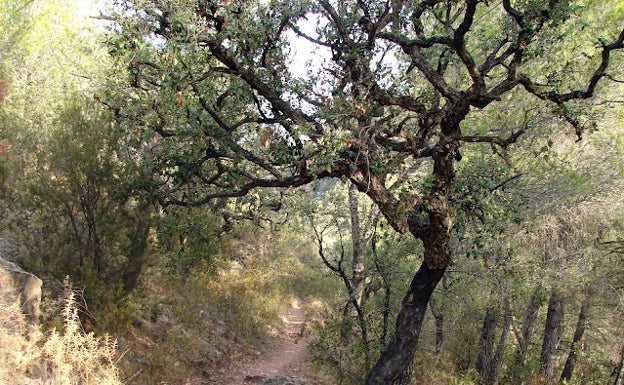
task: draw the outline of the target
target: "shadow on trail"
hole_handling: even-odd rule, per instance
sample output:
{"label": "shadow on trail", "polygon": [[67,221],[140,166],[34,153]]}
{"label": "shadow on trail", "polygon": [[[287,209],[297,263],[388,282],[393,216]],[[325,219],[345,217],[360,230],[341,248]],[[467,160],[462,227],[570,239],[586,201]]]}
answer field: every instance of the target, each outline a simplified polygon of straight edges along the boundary
{"label": "shadow on trail", "polygon": [[305,305],[298,301],[293,301],[287,312],[282,316],[283,326],[282,330],[276,333],[275,338],[269,342],[267,347],[253,361],[246,363],[242,363],[229,370],[221,379],[213,384],[228,385],[248,385],[252,384],[269,385],[319,385],[327,383],[317,377],[318,370],[314,367],[305,336],[307,326],[305,316]]}

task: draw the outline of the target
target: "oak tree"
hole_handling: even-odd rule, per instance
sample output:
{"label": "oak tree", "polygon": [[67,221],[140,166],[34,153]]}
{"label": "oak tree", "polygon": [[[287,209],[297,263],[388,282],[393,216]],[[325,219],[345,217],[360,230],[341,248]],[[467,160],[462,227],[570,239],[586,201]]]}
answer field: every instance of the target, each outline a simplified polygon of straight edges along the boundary
{"label": "oak tree", "polygon": [[[591,100],[609,80],[618,80],[613,61],[621,62],[624,45],[621,8],[613,7],[614,23],[599,26],[579,25],[577,15],[598,6],[592,2],[557,0],[508,0],[330,1],[216,1],[119,0],[108,48],[127,65],[127,88],[106,101],[126,129],[131,144],[150,144],[158,182],[157,195],[162,205],[212,205],[223,208],[224,198],[253,197],[260,190],[298,187],[322,178],[345,178],[369,197],[395,231],[423,242],[423,260],[405,294],[393,336],[367,376],[366,384],[393,384],[407,379],[430,297],[451,261],[453,253],[450,241],[452,189],[461,146],[488,146],[504,159],[515,145],[532,146],[522,138],[541,128],[527,102],[541,104],[580,138],[590,123],[576,101]],[[279,208],[280,198],[271,201],[256,199],[251,207]]]}

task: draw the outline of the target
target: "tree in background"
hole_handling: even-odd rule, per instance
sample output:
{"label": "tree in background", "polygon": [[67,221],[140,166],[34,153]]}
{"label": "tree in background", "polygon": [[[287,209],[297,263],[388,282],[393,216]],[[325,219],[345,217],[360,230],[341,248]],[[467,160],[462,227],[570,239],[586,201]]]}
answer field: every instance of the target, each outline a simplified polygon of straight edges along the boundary
{"label": "tree in background", "polygon": [[[110,38],[110,50],[128,65],[128,87],[107,102],[138,144],[154,143],[153,167],[158,173],[158,193],[161,204],[198,206],[224,198],[250,196],[256,189],[297,187],[325,177],[345,177],[372,200],[393,229],[423,242],[423,260],[404,296],[392,338],[369,373],[366,384],[403,383],[407,380],[430,297],[451,262],[452,203],[456,164],[462,159],[461,147],[487,145],[504,160],[513,147],[540,150],[527,138],[540,131],[555,141],[560,133],[552,122],[542,126],[541,114],[554,116],[567,123],[579,139],[592,122],[576,101],[589,100],[599,93],[604,80],[617,79],[624,39],[621,4],[607,9],[614,23],[583,25],[583,14],[604,11],[602,4],[563,1],[491,2],[474,0],[456,1],[328,2],[173,2],[150,0],[119,3],[115,29]],[[296,73],[293,59],[303,49],[316,56],[315,65],[305,74]],[[280,200],[250,205],[280,207]]]}
{"label": "tree in background", "polygon": [[75,2],[60,0],[47,2],[7,1],[9,13],[1,15],[16,21],[1,25],[3,36],[11,36],[11,50],[4,50],[1,65],[4,84],[2,101],[0,105],[0,137],[5,145],[1,155],[4,162],[2,235],[4,251],[35,273],[62,281],[67,274],[80,287],[85,287],[85,298],[95,306],[127,293],[135,287],[145,258],[148,233],[151,226],[151,203],[146,193],[150,175],[139,159],[126,151],[113,125],[113,116],[108,109],[93,99],[93,94],[103,83],[104,70],[110,63],[96,36],[102,32],[79,11]]}

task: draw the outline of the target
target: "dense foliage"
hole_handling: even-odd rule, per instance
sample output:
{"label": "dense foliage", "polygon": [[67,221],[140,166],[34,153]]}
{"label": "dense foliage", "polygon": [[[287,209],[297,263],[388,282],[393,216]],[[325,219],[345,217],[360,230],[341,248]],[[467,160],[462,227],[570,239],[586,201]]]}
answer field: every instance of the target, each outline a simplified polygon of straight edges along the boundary
{"label": "dense foliage", "polygon": [[[575,380],[581,383],[604,383],[620,369],[622,329],[621,245],[622,141],[621,85],[624,77],[624,3],[581,0],[261,1],[119,0],[98,17],[107,30],[82,30],[71,2],[0,0],[7,23],[0,25],[0,174],[2,247],[35,272],[61,280],[66,274],[79,283],[88,302],[122,309],[156,270],[186,287],[223,287],[219,277],[232,259],[253,277],[259,277],[248,257],[256,253],[262,263],[289,252],[244,249],[271,233],[266,245],[281,248],[280,239],[317,248],[318,259],[300,251],[298,271],[307,278],[311,264],[343,291],[333,297],[316,334],[316,353],[334,364],[342,380],[371,384],[407,384],[415,374],[421,383],[461,381],[504,382]],[[246,220],[265,230],[256,233],[241,225]],[[253,297],[245,279],[238,296]],[[262,308],[241,305],[243,315]],[[275,280],[296,280],[276,273]],[[309,233],[305,242],[292,235]],[[281,292],[269,283],[258,286]]]}
{"label": "dense foliage", "polygon": [[[624,33],[619,27],[603,30],[591,27],[582,13],[601,11],[566,1],[489,2],[473,1],[374,2],[219,2],[170,4],[158,1],[122,2],[116,19],[119,30],[111,39],[111,51],[127,63],[130,88],[122,103],[110,104],[140,140],[159,144],[155,159],[159,199],[162,204],[203,205],[220,198],[244,196],[259,188],[300,186],[325,177],[344,177],[374,202],[390,226],[400,233],[408,233],[423,242],[423,261],[405,295],[392,337],[368,375],[367,384],[398,383],[408,377],[430,296],[450,264],[453,251],[451,240],[456,163],[462,159],[460,146],[487,144],[508,163],[512,146],[529,149],[537,145],[523,137],[542,136],[549,141],[533,150],[543,153],[561,134],[549,115],[566,121],[580,139],[590,124],[589,116],[573,102],[594,97],[602,81],[615,78],[608,70],[613,61],[621,61]],[[297,55],[303,48],[319,59],[303,74],[295,72]],[[512,178],[503,172],[489,192],[494,192]],[[259,202],[254,207],[279,206],[280,202]],[[479,201],[469,184],[467,195]],[[569,33],[582,22],[586,29]],[[607,36],[596,49],[595,43],[603,35]]]}

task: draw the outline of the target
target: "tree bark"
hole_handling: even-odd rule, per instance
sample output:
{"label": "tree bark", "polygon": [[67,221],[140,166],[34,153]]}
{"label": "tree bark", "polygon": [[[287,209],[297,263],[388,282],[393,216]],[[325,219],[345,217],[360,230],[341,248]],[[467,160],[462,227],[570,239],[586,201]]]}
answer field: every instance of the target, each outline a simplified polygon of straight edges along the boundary
{"label": "tree bark", "polygon": [[508,336],[511,325],[511,314],[509,304],[507,299],[505,299],[505,310],[503,323],[501,333],[498,342],[496,350],[492,359],[492,372],[491,376],[492,380],[492,383],[495,383],[498,376],[501,367],[503,354],[504,352]]}
{"label": "tree bark", "polygon": [[349,183],[348,190],[349,205],[351,221],[351,231],[353,252],[352,255],[352,270],[351,287],[352,291],[351,296],[358,306],[362,305],[363,290],[364,272],[365,268],[364,263],[364,245],[366,240],[362,233],[359,217],[358,206],[357,188],[353,183]]}
{"label": "tree bark", "polygon": [[575,329],[571,346],[560,378],[561,382],[567,381],[570,382],[576,362],[580,343],[584,333],[587,321],[587,314],[593,294],[591,287],[588,287],[580,307],[579,313]]}
{"label": "tree bark", "polygon": [[559,349],[561,339],[563,330],[563,296],[561,292],[557,287],[552,287],[548,307],[543,340],[540,358],[540,373],[543,374],[549,384],[553,383],[555,362],[554,357]]}
{"label": "tree bark", "polygon": [[382,344],[386,343],[388,332],[389,327],[390,307],[390,303],[392,291],[390,280],[387,273],[380,262],[379,258],[377,254],[376,241],[376,234],[373,234],[372,238],[371,247],[373,254],[373,258],[376,270],[382,279],[383,283],[384,293],[384,297],[382,310],[382,314],[383,318],[381,330],[380,340]]}
{"label": "tree bark", "polygon": [[435,307],[431,300],[429,304],[430,309],[435,321],[435,353],[439,356],[443,344],[444,336],[444,315],[439,311]]}
{"label": "tree bark", "polygon": [[493,384],[495,371],[493,365],[494,351],[494,337],[497,324],[496,310],[492,305],[487,307],[483,323],[475,363],[475,368],[485,384]]}
{"label": "tree bark", "polygon": [[620,359],[618,365],[614,370],[612,376],[614,376],[614,380],[612,384],[613,385],[623,385],[624,383],[624,344],[620,352]]}
{"label": "tree bark", "polygon": [[[423,242],[423,263],[416,273],[404,298],[396,322],[394,336],[369,373],[365,385],[386,385],[406,382],[406,377],[411,377],[411,367],[430,298],[435,288],[442,278],[451,260],[450,231],[452,227],[448,205],[451,185],[455,175],[454,165],[458,144],[453,138],[460,134],[459,123],[469,110],[468,104],[457,107],[453,114],[447,115],[440,124],[442,136],[432,155],[434,161],[433,168],[434,182],[424,205],[412,209],[405,217],[410,233]],[[360,190],[367,191],[370,196],[375,194],[375,182],[382,183],[371,175],[369,184],[357,185]],[[391,218],[396,215],[396,207],[383,213]],[[427,212],[426,218],[421,216],[421,212]]]}
{"label": "tree bark", "polygon": [[124,271],[122,275],[124,293],[128,293],[135,289],[144,266],[149,234],[151,227],[151,207],[146,197],[141,197],[139,205],[137,209],[137,216],[135,228],[127,255],[127,263]]}
{"label": "tree bark", "polygon": [[444,274],[445,269],[430,269],[425,261],[416,273],[403,300],[401,309],[397,318],[395,333],[386,349],[370,372],[366,380],[365,385],[385,385],[392,384],[399,380],[402,373],[408,369],[413,359],[415,350],[419,339],[422,325],[426,312],[429,300],[436,286]]}
{"label": "tree bark", "polygon": [[518,331],[514,328],[517,341],[517,345],[514,357],[514,363],[511,367],[508,377],[511,384],[519,384],[521,381],[521,376],[525,363],[525,358],[535,319],[538,311],[541,306],[540,296],[541,288],[542,290],[540,283],[534,288],[524,313],[522,321],[522,327],[520,331]]}

